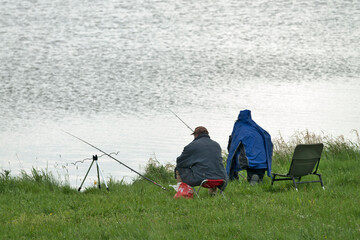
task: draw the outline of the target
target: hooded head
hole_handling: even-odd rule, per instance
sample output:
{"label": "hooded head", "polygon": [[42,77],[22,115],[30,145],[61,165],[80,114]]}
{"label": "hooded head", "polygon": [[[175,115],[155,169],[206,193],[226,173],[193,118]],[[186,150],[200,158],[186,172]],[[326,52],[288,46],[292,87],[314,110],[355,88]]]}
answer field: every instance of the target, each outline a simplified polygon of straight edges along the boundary
{"label": "hooded head", "polygon": [[240,111],[239,115],[238,116],[238,121],[240,121],[246,123],[244,122],[248,122],[252,121],[251,115],[251,111],[246,109],[247,110],[244,110]]}

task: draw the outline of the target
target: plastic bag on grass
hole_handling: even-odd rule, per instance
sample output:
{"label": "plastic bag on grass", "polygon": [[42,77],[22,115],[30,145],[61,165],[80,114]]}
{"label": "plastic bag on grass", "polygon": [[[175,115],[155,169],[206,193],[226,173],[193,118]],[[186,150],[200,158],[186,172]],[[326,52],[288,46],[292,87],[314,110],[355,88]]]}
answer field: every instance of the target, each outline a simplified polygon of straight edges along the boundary
{"label": "plastic bag on grass", "polygon": [[193,193],[194,195],[193,188],[191,186],[183,182],[182,181],[178,187],[177,193],[174,196],[174,198],[182,198],[180,197],[189,198],[193,198]]}

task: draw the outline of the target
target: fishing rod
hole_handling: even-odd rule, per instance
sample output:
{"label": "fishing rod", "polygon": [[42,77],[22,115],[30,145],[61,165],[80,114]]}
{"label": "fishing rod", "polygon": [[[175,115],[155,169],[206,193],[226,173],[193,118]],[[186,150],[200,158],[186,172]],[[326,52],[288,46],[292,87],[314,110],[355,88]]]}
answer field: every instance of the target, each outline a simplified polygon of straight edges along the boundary
{"label": "fishing rod", "polygon": [[185,124],[187,128],[188,128],[193,132],[195,131],[185,123],[178,115],[169,108],[167,109],[174,114],[181,122]]}
{"label": "fishing rod", "polygon": [[71,136],[77,139],[94,148],[116,161],[122,165],[126,167],[137,174],[143,178],[159,187],[160,187],[164,190],[169,190],[154,181],[146,177],[133,169],[120,161],[109,154],[98,148],[82,139],[70,133],[63,130],[62,131]]}

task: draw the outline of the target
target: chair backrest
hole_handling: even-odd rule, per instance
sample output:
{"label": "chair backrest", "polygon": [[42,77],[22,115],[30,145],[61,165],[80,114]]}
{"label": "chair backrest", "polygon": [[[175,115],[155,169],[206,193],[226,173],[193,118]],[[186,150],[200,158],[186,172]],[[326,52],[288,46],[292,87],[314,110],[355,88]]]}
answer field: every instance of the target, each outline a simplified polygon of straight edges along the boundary
{"label": "chair backrest", "polygon": [[320,144],[301,144],[297,145],[294,151],[294,152],[291,164],[288,175],[290,175],[294,177],[299,177],[314,173],[316,173],[322,152],[323,148],[323,143],[318,143]]}

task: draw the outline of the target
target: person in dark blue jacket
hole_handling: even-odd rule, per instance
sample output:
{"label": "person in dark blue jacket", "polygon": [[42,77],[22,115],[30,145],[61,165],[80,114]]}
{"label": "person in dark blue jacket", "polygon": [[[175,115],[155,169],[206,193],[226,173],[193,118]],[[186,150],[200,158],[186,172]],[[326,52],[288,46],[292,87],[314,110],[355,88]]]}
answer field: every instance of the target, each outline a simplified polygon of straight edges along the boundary
{"label": "person in dark blue jacket", "polygon": [[[227,175],[224,168],[220,145],[216,142],[211,139],[210,138],[208,131],[205,127],[199,125],[192,134],[194,136],[194,140],[186,146],[185,146],[181,155],[177,158],[176,162],[175,175],[178,182],[183,182],[191,186],[199,186],[204,179],[224,179],[225,183],[219,187],[223,190],[225,189],[227,182]],[[213,189],[214,192],[217,189]]]}
{"label": "person in dark blue jacket", "polygon": [[271,171],[273,147],[270,134],[254,122],[251,117],[251,110],[244,110],[239,112],[238,118],[234,125],[232,133],[229,138],[228,150],[229,152],[227,160],[226,172],[229,176],[230,180],[238,179],[238,172],[242,170],[247,170],[247,180],[252,184],[260,182],[261,183],[266,170],[268,176],[271,177]]}

